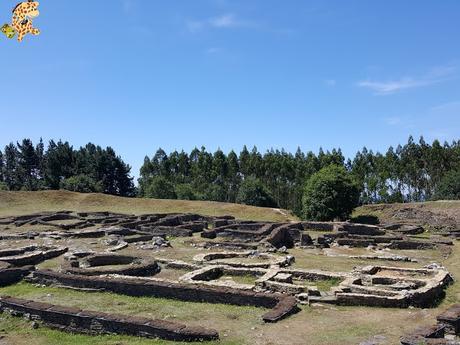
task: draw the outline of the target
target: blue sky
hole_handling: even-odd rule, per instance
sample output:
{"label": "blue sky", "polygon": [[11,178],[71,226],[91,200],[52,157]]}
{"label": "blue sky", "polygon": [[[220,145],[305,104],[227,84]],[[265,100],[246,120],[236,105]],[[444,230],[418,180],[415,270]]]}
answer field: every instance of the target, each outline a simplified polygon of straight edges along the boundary
{"label": "blue sky", "polygon": [[[22,44],[0,36],[0,147],[24,137],[67,140],[77,147],[90,141],[104,146],[111,145],[132,167],[136,176],[145,154],[152,155],[158,147],[190,151],[194,146],[239,151],[243,145],[256,146],[263,151],[272,147],[294,151],[299,145],[304,151],[341,147],[346,156],[351,156],[364,146],[378,151],[405,142],[410,134],[428,139],[457,140],[460,136],[460,0],[382,0],[378,1],[236,0],[42,0],[40,4],[41,15],[33,22],[43,33],[38,37],[27,36]],[[0,23],[8,22],[15,0],[0,0]]]}

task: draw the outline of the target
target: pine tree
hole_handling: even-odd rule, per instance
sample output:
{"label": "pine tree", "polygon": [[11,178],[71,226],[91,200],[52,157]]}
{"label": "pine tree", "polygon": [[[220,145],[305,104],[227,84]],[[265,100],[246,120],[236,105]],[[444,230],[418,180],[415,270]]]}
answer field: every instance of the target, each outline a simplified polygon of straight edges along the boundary
{"label": "pine tree", "polygon": [[5,182],[8,189],[13,191],[20,190],[23,184],[21,178],[19,171],[18,162],[19,158],[19,154],[16,147],[12,142],[5,147],[4,152],[4,172],[3,177]]}

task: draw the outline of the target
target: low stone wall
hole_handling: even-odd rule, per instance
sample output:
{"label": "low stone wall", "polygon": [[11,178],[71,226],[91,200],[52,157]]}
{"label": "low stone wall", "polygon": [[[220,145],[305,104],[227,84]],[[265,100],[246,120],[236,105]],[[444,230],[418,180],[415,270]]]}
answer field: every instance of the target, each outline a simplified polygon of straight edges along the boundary
{"label": "low stone wall", "polygon": [[423,327],[417,328],[414,332],[406,336],[401,338],[401,345],[426,345],[431,344],[429,345],[440,344],[438,345],[459,344],[457,343],[450,343],[448,340],[444,339],[445,333],[445,327],[438,325],[433,326]]}
{"label": "low stone wall", "polygon": [[373,245],[377,244],[376,243],[374,239],[358,239],[344,238],[340,238],[336,241],[338,245],[343,246],[347,246],[359,248],[364,248]]}
{"label": "low stone wall", "polygon": [[410,305],[408,300],[409,299],[401,296],[385,296],[369,294],[357,293],[337,293],[335,297],[336,297],[336,304],[340,305],[351,306],[366,306],[377,307],[400,308],[406,308]]}
{"label": "low stone wall", "polygon": [[184,301],[228,304],[244,306],[251,306],[269,308],[273,309],[262,317],[265,322],[275,322],[282,319],[287,316],[298,311],[296,299],[292,296],[278,294],[260,293],[229,288],[219,287],[204,287],[192,285],[162,281],[150,281],[131,279],[127,280],[116,278],[97,277],[68,274],[64,274],[51,271],[35,271],[31,281],[46,285],[55,284],[73,287],[82,288],[100,289],[116,293],[134,296],[145,296],[175,299]]}
{"label": "low stone wall", "polygon": [[254,290],[256,284],[246,284],[238,283],[232,280],[227,280],[219,281],[218,279],[224,276],[253,276],[255,280],[263,276],[267,273],[267,269],[255,268],[239,268],[223,265],[213,265],[196,269],[183,275],[179,278],[179,282],[190,284],[196,284],[201,286],[222,287],[226,287],[234,289],[249,290]]}
{"label": "low stone wall", "polygon": [[152,240],[154,236],[153,234],[137,234],[135,235],[125,236],[124,235],[123,240],[127,243],[146,242]]}
{"label": "low stone wall", "polygon": [[180,225],[177,226],[177,228],[182,229],[187,229],[191,230],[195,233],[196,232],[200,232],[207,228],[208,223],[203,221],[196,221],[188,223],[187,223]]}
{"label": "low stone wall", "polygon": [[437,321],[441,324],[446,327],[446,331],[448,334],[455,335],[460,335],[460,304],[455,304],[449,308],[437,317]]}
{"label": "low stone wall", "polygon": [[219,336],[217,331],[200,327],[191,327],[179,323],[161,320],[154,320],[146,318],[113,314],[108,314],[90,311],[86,311],[75,308],[63,307],[50,304],[9,297],[0,297],[0,309],[3,311],[8,311],[15,315],[20,315],[27,316],[31,319],[42,321],[45,325],[62,330],[73,332],[92,334],[123,334],[151,338],[158,338],[177,341],[204,341],[217,340]]}
{"label": "low stone wall", "polygon": [[303,227],[304,230],[317,231],[332,231],[335,229],[336,223],[330,222],[317,222],[309,221],[305,221],[301,223]]}
{"label": "low stone wall", "polygon": [[39,250],[38,246],[34,251],[30,252],[31,251],[24,251],[22,254],[11,256],[0,257],[0,261],[6,262],[12,265],[16,266],[20,266],[35,265],[44,261],[52,258],[57,257],[65,253],[68,249],[67,247],[47,248],[43,248],[43,250]]}
{"label": "low stone wall", "polygon": [[170,226],[154,226],[147,225],[143,226],[139,226],[141,227],[139,228],[142,232],[146,232],[151,234],[155,236],[163,236],[186,237],[191,237],[193,234],[193,230],[182,228]]}
{"label": "low stone wall", "polygon": [[409,235],[414,235],[421,234],[425,231],[423,227],[417,225],[397,224],[391,224],[384,226],[385,229],[397,232],[402,234]]}
{"label": "low stone wall", "polygon": [[433,249],[436,248],[436,243],[424,241],[406,240],[402,240],[400,241],[396,241],[392,242],[389,246],[390,249],[411,250]]}
{"label": "low stone wall", "polygon": [[418,328],[410,334],[401,337],[401,345],[460,345],[459,337],[460,335],[460,304],[455,304],[437,317],[437,324],[433,326],[423,327]]}
{"label": "low stone wall", "polygon": [[24,246],[26,247],[13,248],[0,250],[0,257],[4,257],[20,255],[26,253],[24,252],[29,252],[37,250],[37,246],[35,245]]}
{"label": "low stone wall", "polygon": [[27,267],[15,268],[6,268],[0,269],[0,286],[7,286],[16,283],[20,281],[32,271],[35,269],[33,266],[25,266]]}
{"label": "low stone wall", "polygon": [[[357,278],[353,276],[341,283],[338,290],[335,295],[337,304],[344,305],[362,305],[384,307],[392,307],[405,308],[412,306],[424,308],[431,307],[444,296],[444,290],[453,280],[449,273],[443,269],[412,269],[395,267],[377,266],[369,266],[361,269],[361,276]],[[400,290],[396,289],[392,289],[392,285],[379,285],[375,286],[371,285],[362,285],[364,279],[372,281],[375,279],[381,283],[385,281],[391,282],[395,281],[411,284],[414,288]],[[377,278],[372,276],[381,270],[391,272],[395,272],[395,275],[382,275]],[[414,278],[415,273],[419,275],[419,278]],[[404,276],[406,272],[408,276]]]}
{"label": "low stone wall", "polygon": [[346,222],[338,226],[338,231],[343,231],[349,234],[359,235],[372,236],[378,236],[385,235],[385,230],[378,227],[378,226],[362,224],[351,223],[347,223]]}
{"label": "low stone wall", "polygon": [[[154,261],[125,255],[109,254],[93,254],[80,259],[72,258],[62,268],[68,273],[80,275],[86,275],[93,276],[109,274],[114,274],[134,276],[148,276],[156,274],[160,271],[159,265]],[[107,265],[118,266],[118,267],[103,268]]]}
{"label": "low stone wall", "polygon": [[[215,252],[198,254],[194,256],[193,260],[202,264],[204,263],[214,265],[225,265],[244,268],[268,268],[271,266],[289,266],[294,262],[294,258],[291,256],[279,256],[267,253],[260,253],[256,251],[232,252],[222,251],[224,252]],[[238,262],[238,258],[244,259],[245,258],[261,259],[264,261],[246,262]],[[227,260],[229,259],[237,259],[233,262]]]}
{"label": "low stone wall", "polygon": [[[230,238],[244,240],[260,241],[266,236],[270,234],[275,228],[282,225],[282,223],[247,223],[235,222],[211,230],[209,235],[213,236],[217,236]],[[211,235],[212,232],[215,235]]]}
{"label": "low stone wall", "polygon": [[284,246],[287,248],[293,248],[295,243],[300,243],[302,240],[304,245],[312,244],[313,242],[307,233],[303,233],[303,228],[301,223],[293,223],[291,224],[285,224],[277,227],[263,240],[276,248],[279,248]]}

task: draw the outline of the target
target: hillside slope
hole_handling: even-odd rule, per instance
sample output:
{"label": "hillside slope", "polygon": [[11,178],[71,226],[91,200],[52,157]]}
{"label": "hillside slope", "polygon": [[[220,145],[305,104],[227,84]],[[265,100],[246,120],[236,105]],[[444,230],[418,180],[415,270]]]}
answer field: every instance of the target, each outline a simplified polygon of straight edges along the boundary
{"label": "hillside slope", "polygon": [[256,207],[237,204],[203,201],[171,200],[166,200],[135,198],[126,198],[102,194],[86,194],[63,191],[10,192],[0,191],[0,216],[27,214],[32,212],[67,210],[78,211],[107,211],[136,214],[151,213],[196,213],[213,216],[222,215],[231,215],[239,219],[273,221],[286,221],[297,220],[289,211],[277,209]]}
{"label": "hillside slope", "polygon": [[363,215],[374,215],[378,217],[381,223],[402,223],[419,224],[432,229],[460,229],[460,201],[435,201],[431,202],[415,203],[393,204],[383,204],[362,206],[355,210],[354,216]]}

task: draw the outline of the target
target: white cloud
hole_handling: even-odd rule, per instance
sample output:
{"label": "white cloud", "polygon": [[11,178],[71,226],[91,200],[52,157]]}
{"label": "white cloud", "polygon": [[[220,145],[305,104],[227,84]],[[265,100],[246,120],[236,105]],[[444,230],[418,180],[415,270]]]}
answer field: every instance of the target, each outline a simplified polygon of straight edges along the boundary
{"label": "white cloud", "polygon": [[381,95],[389,94],[397,92],[406,89],[414,88],[429,85],[435,83],[436,81],[415,80],[411,78],[403,78],[403,79],[391,81],[382,82],[372,81],[362,81],[358,83],[358,86],[368,88],[374,91],[376,94]]}
{"label": "white cloud", "polygon": [[221,29],[244,28],[257,27],[257,24],[254,22],[242,20],[235,15],[231,13],[227,13],[216,17],[213,17],[202,20],[187,21],[186,24],[188,30],[193,33],[206,29],[206,28]]}
{"label": "white cloud", "polygon": [[460,111],[460,101],[453,101],[451,102],[450,102],[438,105],[431,108],[430,110],[436,112],[441,112],[456,111],[456,112]]}
{"label": "white cloud", "polygon": [[453,78],[457,71],[457,65],[447,65],[445,66],[439,66],[434,68],[428,73],[420,77],[404,77],[399,79],[386,81],[378,81],[366,80],[356,83],[360,87],[367,88],[373,91],[377,95],[389,95],[404,90],[427,86],[446,81]]}
{"label": "white cloud", "polygon": [[209,24],[214,27],[219,28],[228,28],[235,27],[239,26],[239,22],[238,22],[233,14],[226,14],[221,16],[209,19]]}

